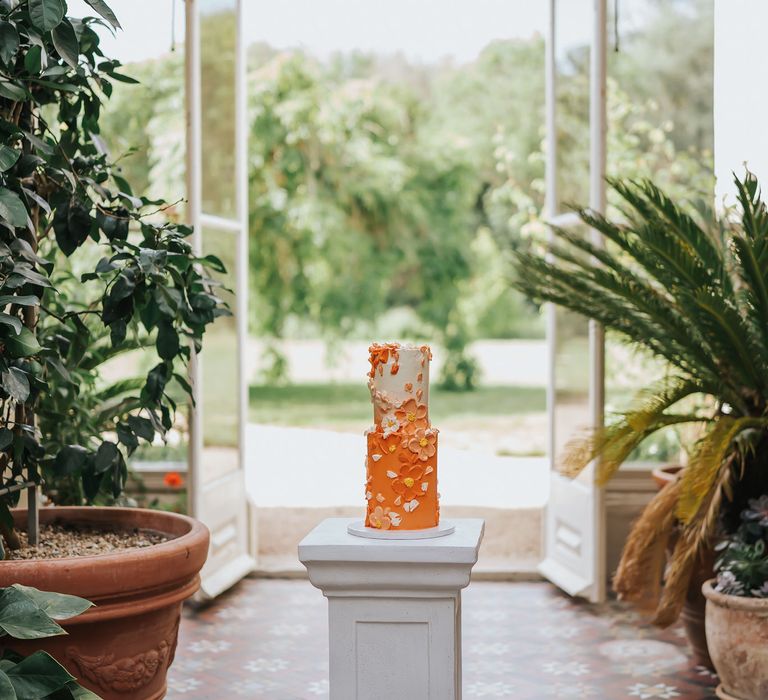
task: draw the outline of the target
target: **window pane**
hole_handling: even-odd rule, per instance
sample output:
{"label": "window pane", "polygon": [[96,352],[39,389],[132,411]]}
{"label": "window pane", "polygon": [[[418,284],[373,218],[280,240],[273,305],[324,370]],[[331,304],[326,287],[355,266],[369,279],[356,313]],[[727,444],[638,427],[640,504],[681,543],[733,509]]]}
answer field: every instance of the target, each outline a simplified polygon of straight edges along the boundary
{"label": "window pane", "polygon": [[[554,432],[554,460],[557,465],[564,453],[566,443],[580,431],[590,426],[592,418],[590,411],[590,375],[591,369],[589,339],[589,323],[585,318],[560,307],[556,307],[553,312],[555,316],[555,330],[554,405],[554,420],[552,428]],[[585,237],[589,234],[586,226],[580,226],[578,231]]]}
{"label": "window pane", "polygon": [[569,203],[587,204],[589,199],[589,69],[593,4],[592,0],[560,0],[556,2],[555,45],[556,125],[557,151],[557,173],[558,211],[563,211]]}
{"label": "window pane", "polygon": [[[205,333],[201,361],[202,376],[203,464],[202,472],[207,479],[211,480],[239,467],[238,431],[239,423],[239,390],[237,321],[235,315],[235,298],[232,292],[219,288],[218,293],[229,305],[233,315],[219,317]],[[219,274],[218,278],[227,289],[234,290],[236,281],[237,235],[231,232],[207,228],[203,232],[203,255],[213,254],[220,258],[228,270],[226,275]]]}
{"label": "window pane", "polygon": [[[621,0],[618,17],[613,16],[614,7],[610,6],[608,46],[608,135],[607,170],[609,175],[624,178],[648,177],[676,200],[700,198],[711,203],[714,197],[713,160],[714,29],[712,0],[678,0],[673,3],[661,3],[648,0]],[[662,362],[626,345],[621,337],[609,334],[606,339],[606,416],[625,409],[637,391],[663,375],[665,370]],[[630,461],[678,462],[680,443],[675,427],[647,439],[631,457]],[[616,208],[617,198],[609,191],[609,210],[612,217],[621,216]]]}
{"label": "window pane", "polygon": [[236,217],[236,176],[234,155],[236,151],[235,85],[236,69],[237,15],[235,0],[203,0],[200,4],[200,39],[202,112],[201,127],[202,149],[202,209],[205,213],[232,218]]}
{"label": "window pane", "polygon": [[[555,110],[557,149],[556,176],[558,212],[567,211],[567,204],[587,204],[589,200],[589,70],[593,9],[593,0],[558,0],[555,5],[555,69],[556,103]],[[554,355],[554,412],[552,429],[554,434],[554,460],[556,465],[563,455],[565,445],[580,430],[589,426],[591,422],[589,397],[591,368],[589,348],[589,323],[582,317],[559,307],[553,310],[555,321]],[[584,236],[588,235],[586,227],[579,227]]]}

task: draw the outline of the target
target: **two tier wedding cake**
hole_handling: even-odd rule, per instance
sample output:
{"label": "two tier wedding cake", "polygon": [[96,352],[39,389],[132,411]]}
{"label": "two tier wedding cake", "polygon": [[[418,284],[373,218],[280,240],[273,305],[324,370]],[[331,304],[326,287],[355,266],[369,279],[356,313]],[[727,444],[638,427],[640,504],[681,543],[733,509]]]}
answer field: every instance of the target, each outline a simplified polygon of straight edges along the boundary
{"label": "two tier wedding cake", "polygon": [[383,530],[423,530],[437,527],[439,523],[439,495],[437,491],[437,445],[438,431],[432,427],[429,418],[429,364],[432,356],[429,346],[403,345],[397,343],[371,344],[369,359],[371,367],[368,383],[373,405],[374,425],[367,433],[367,450],[365,496],[367,503],[365,526]]}

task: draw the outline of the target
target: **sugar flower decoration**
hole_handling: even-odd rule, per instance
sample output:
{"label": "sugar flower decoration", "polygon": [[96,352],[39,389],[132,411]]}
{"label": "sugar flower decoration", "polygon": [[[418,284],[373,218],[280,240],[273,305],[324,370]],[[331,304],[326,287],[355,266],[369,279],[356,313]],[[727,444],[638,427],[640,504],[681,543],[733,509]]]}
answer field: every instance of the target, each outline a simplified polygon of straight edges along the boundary
{"label": "sugar flower decoration", "polygon": [[416,454],[421,461],[426,461],[436,453],[436,436],[434,432],[418,428],[408,442],[408,447],[410,451]]}
{"label": "sugar flower decoration", "polygon": [[381,420],[381,425],[383,433],[383,437],[386,438],[395,433],[400,428],[400,424],[395,414],[389,413],[383,416]]}
{"label": "sugar flower decoration", "polygon": [[427,407],[423,404],[418,404],[415,399],[410,398],[402,403],[400,407],[396,410],[395,415],[402,425],[406,434],[411,435],[419,428],[427,428]]}

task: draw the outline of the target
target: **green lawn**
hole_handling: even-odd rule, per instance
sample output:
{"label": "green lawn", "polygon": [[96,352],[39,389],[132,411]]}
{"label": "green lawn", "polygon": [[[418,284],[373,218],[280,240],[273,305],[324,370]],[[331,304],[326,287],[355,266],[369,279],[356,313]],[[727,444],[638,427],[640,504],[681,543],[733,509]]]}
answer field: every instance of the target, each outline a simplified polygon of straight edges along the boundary
{"label": "green lawn", "polygon": [[[348,428],[361,430],[372,422],[372,410],[369,392],[365,383],[357,384],[330,384],[294,385],[282,387],[268,386],[251,386],[249,390],[249,421],[287,426]],[[432,387],[430,391],[430,417],[435,424],[459,418],[499,417],[546,411],[546,397],[544,388],[491,386],[464,393],[448,392]]]}

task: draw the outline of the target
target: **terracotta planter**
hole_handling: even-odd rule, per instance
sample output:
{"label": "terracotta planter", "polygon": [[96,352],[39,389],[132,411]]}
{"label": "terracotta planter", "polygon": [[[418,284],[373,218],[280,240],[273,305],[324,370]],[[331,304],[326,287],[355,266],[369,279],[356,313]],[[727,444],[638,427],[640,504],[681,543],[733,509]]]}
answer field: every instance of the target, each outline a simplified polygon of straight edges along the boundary
{"label": "terracotta planter", "polygon": [[768,696],[768,600],[728,595],[714,591],[712,579],[703,585],[703,593],[706,598],[706,627],[709,649],[721,682],[716,691],[719,698],[726,700],[765,700]]}
{"label": "terracotta planter", "polygon": [[[681,617],[687,637],[697,663],[713,670],[714,668],[708,649],[705,628],[705,610],[706,600],[702,592],[702,584],[711,577],[714,564],[714,552],[709,552],[701,557],[691,579]],[[684,468],[680,465],[666,465],[652,470],[652,476],[659,490],[676,479],[680,471]],[[674,547],[674,537],[667,549],[670,555]]]}
{"label": "terracotta planter", "polygon": [[[0,587],[20,583],[41,589],[77,595],[91,600],[96,606],[77,618],[61,623],[69,635],[29,642],[3,639],[7,647],[25,654],[40,648],[48,651],[86,686],[107,700],[158,700],[166,694],[166,673],[174,657],[182,605],[199,588],[199,572],[207,558],[209,535],[207,528],[196,520],[183,515],[143,509],[82,507],[42,508],[40,522],[62,522],[154,530],[174,536],[171,540],[151,547],[126,550],[120,553],[52,560],[0,561]],[[26,511],[15,511],[14,516],[20,526],[25,521]]]}
{"label": "terracotta planter", "polygon": [[683,470],[684,467],[680,465],[666,465],[652,470],[651,475],[656,485],[659,490],[676,479],[679,472]]}

